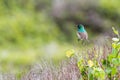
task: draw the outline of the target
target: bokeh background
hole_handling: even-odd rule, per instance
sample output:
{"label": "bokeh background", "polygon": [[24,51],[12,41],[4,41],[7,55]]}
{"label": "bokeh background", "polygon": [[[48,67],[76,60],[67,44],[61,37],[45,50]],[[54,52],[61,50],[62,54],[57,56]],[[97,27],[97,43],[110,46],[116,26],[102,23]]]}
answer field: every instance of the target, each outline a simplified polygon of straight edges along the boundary
{"label": "bokeh background", "polygon": [[37,63],[42,59],[51,60],[56,64],[61,61],[65,59],[65,51],[72,48],[78,47],[82,49],[83,51],[84,47],[77,42],[76,30],[75,26],[78,24],[83,24],[88,32],[89,34],[89,40],[91,41],[92,45],[102,42],[102,39],[112,35],[111,32],[111,27],[117,27],[119,30],[120,14],[120,0],[0,0],[0,72],[11,72],[17,74],[21,73],[23,70],[27,70],[33,65]]}

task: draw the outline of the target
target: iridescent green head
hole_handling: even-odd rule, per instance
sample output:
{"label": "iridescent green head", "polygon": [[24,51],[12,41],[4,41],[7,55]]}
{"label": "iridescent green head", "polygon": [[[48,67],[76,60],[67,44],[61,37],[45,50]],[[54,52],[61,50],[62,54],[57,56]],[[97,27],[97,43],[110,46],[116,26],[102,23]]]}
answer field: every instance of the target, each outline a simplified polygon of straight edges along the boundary
{"label": "iridescent green head", "polygon": [[78,24],[78,26],[77,24],[78,32],[86,32],[86,30],[85,30],[83,25],[82,24]]}

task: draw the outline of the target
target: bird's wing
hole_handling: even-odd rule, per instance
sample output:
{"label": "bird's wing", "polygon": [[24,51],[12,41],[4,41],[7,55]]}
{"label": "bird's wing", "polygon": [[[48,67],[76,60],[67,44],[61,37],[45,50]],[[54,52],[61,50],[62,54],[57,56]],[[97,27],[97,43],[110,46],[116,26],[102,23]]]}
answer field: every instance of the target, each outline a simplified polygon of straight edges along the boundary
{"label": "bird's wing", "polygon": [[84,38],[87,39],[88,39],[88,34],[89,33],[85,32],[86,37]]}
{"label": "bird's wing", "polygon": [[78,38],[81,39],[81,37],[78,31],[77,33],[76,33]]}

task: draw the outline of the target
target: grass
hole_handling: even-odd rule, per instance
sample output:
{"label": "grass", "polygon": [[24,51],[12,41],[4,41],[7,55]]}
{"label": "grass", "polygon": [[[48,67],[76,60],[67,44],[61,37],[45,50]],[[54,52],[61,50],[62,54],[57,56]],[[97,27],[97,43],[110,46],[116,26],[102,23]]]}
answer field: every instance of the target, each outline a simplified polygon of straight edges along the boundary
{"label": "grass", "polygon": [[[93,44],[89,46],[82,46],[81,43],[70,43],[71,45],[66,44],[68,40],[65,38],[68,36],[64,36],[64,33],[60,31],[57,25],[48,14],[47,10],[37,11],[33,9],[35,9],[35,5],[37,2],[32,0],[26,1],[17,1],[13,0],[11,1],[1,0],[0,3],[2,5],[0,8],[1,12],[0,13],[0,35],[1,33],[0,40],[0,80],[32,80],[77,80],[81,79],[88,80],[89,77],[96,79],[103,78],[110,80],[112,80],[116,78],[119,80],[120,76],[119,65],[119,57],[114,57],[114,55],[110,55],[110,53],[112,53],[113,47],[111,47],[111,44],[102,46],[96,45],[98,46],[93,47]],[[107,8],[110,11],[112,6],[112,12],[118,12],[119,14],[119,1],[111,1],[108,3],[107,1],[101,0],[101,8],[102,6],[107,12]],[[65,57],[65,51],[71,49],[71,48],[76,51],[72,57],[68,58]],[[75,26],[69,22],[64,24],[66,25],[64,26],[68,26],[70,27]],[[75,36],[72,32],[72,28],[68,28],[71,32],[71,34],[73,37],[69,40],[73,39],[72,38],[76,40],[74,36]],[[114,47],[119,47],[118,43],[114,43]],[[110,63],[109,67],[104,65],[108,65],[104,62],[106,62]],[[95,74],[91,73],[90,72],[89,74],[90,70],[97,74]],[[104,74],[105,71],[105,75],[97,75],[100,73]],[[41,60],[44,56],[46,59]],[[61,43],[57,44],[59,43],[57,42],[63,42]],[[102,5],[103,4],[108,4],[106,5]],[[116,50],[115,53],[117,53]],[[109,54],[110,56],[108,57]]]}
{"label": "grass", "polygon": [[[78,65],[77,67],[78,58],[82,57],[81,56],[83,57],[85,62],[88,63],[86,62],[90,59],[92,60],[94,58],[95,54],[99,55],[97,59],[96,57],[96,61],[100,62],[100,61],[103,57],[104,56],[105,58],[105,54],[106,54],[110,53],[108,52],[111,51],[111,48],[109,48],[106,46],[102,47],[97,47],[97,48],[95,47],[85,51],[84,52],[83,50],[84,54],[78,53],[77,56],[74,56],[65,60],[63,60],[63,61],[58,64],[60,65],[55,65],[51,60],[47,61],[48,60],[41,60],[41,62],[35,65],[27,72],[22,76],[22,80],[38,80],[36,79],[45,80],[79,80],[82,76],[80,72]],[[85,80],[87,80],[86,78]],[[96,52],[98,53],[95,53]],[[103,52],[105,53],[102,53]],[[102,54],[99,54],[100,53]]]}
{"label": "grass", "polygon": [[[120,56],[117,52],[118,51],[119,53],[119,42],[113,41],[111,47],[111,44],[105,44],[102,46],[97,45],[89,47],[87,46],[83,49],[80,48],[82,47],[76,48],[78,47],[74,47],[74,49],[68,49],[69,53],[73,53],[74,54],[69,54],[69,58],[67,58],[67,57],[62,60],[62,62],[57,62],[57,66],[52,59],[45,59],[39,60],[42,62],[37,62],[36,65],[34,63],[32,66],[26,67],[23,69],[21,69],[25,71],[20,73],[16,75],[8,73],[9,74],[2,74],[3,79],[5,77],[10,80],[14,80],[11,78],[13,78],[16,80],[51,80],[114,80],[112,79],[118,80],[120,79],[120,75],[119,70],[120,66],[119,57]],[[28,59],[29,62],[30,57],[26,58],[22,57],[21,60]],[[63,56],[65,57],[65,52]],[[34,55],[30,55],[28,56],[32,56]],[[112,50],[116,49],[115,50],[115,51]],[[12,59],[11,57],[10,61]],[[117,40],[119,39],[114,39]],[[117,55],[115,54],[117,53]],[[21,62],[20,64],[22,64]]]}
{"label": "grass", "polygon": [[67,61],[64,61],[58,65],[57,66],[55,65],[51,62],[46,62],[45,60],[40,64],[35,65],[23,78],[23,80],[38,80],[36,79],[45,80],[78,80],[80,76],[79,70],[76,64],[76,63],[75,59],[70,59],[70,61],[66,60]]}
{"label": "grass", "polygon": [[[83,51],[82,55],[81,53],[77,53],[77,56],[75,55],[70,58],[67,59],[62,61],[59,65],[56,66],[54,63],[49,60],[47,63],[46,60],[42,60],[42,62],[41,63],[36,65],[30,69],[30,71],[25,74],[22,78],[22,80],[38,80],[36,79],[45,80],[89,80],[87,79],[91,80],[111,80],[115,79],[118,80],[120,79],[119,74],[119,70],[116,74],[116,76],[115,76],[111,79],[108,77],[106,71],[104,74],[105,69],[104,64],[103,66],[102,60],[106,60],[108,55],[111,53],[112,49],[110,46],[106,45],[105,45],[101,47],[97,46],[96,48],[96,46],[85,51]],[[92,68],[92,67],[96,69],[94,70],[98,70],[97,74],[95,75],[94,73],[94,79],[93,78],[89,78],[89,73],[90,75],[89,70],[93,69]],[[89,60],[93,61],[93,65],[92,66],[88,66],[92,64],[88,62]],[[79,64],[79,60],[80,62],[82,58],[83,62],[82,64]],[[104,71],[102,72],[98,73],[100,72],[98,71]],[[102,75],[105,74],[107,75]],[[97,68],[98,67],[100,68]]]}
{"label": "grass", "polygon": [[24,49],[22,48],[16,48],[12,49],[14,48],[10,49],[12,48],[8,49],[10,48],[2,49],[0,51],[1,54],[0,59],[0,72],[3,73],[10,73],[14,74],[18,77],[19,77],[23,74],[21,73],[25,73],[26,71],[30,71],[29,70],[32,66],[33,65],[40,62],[41,58],[45,58],[47,62],[48,61],[51,59],[55,65],[59,64],[59,62],[63,59],[65,59],[65,52],[67,48],[68,50],[68,45],[65,44],[64,47],[62,47],[58,44],[52,42],[43,46],[40,46],[36,48],[35,46],[35,48],[33,47]]}

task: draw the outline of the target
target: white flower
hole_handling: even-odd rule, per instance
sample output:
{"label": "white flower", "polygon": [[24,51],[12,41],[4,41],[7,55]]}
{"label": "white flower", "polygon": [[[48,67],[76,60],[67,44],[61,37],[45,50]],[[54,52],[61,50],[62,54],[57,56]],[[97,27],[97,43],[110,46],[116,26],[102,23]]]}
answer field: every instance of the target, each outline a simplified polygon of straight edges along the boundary
{"label": "white flower", "polygon": [[117,38],[112,38],[113,41],[118,42],[120,40]]}

